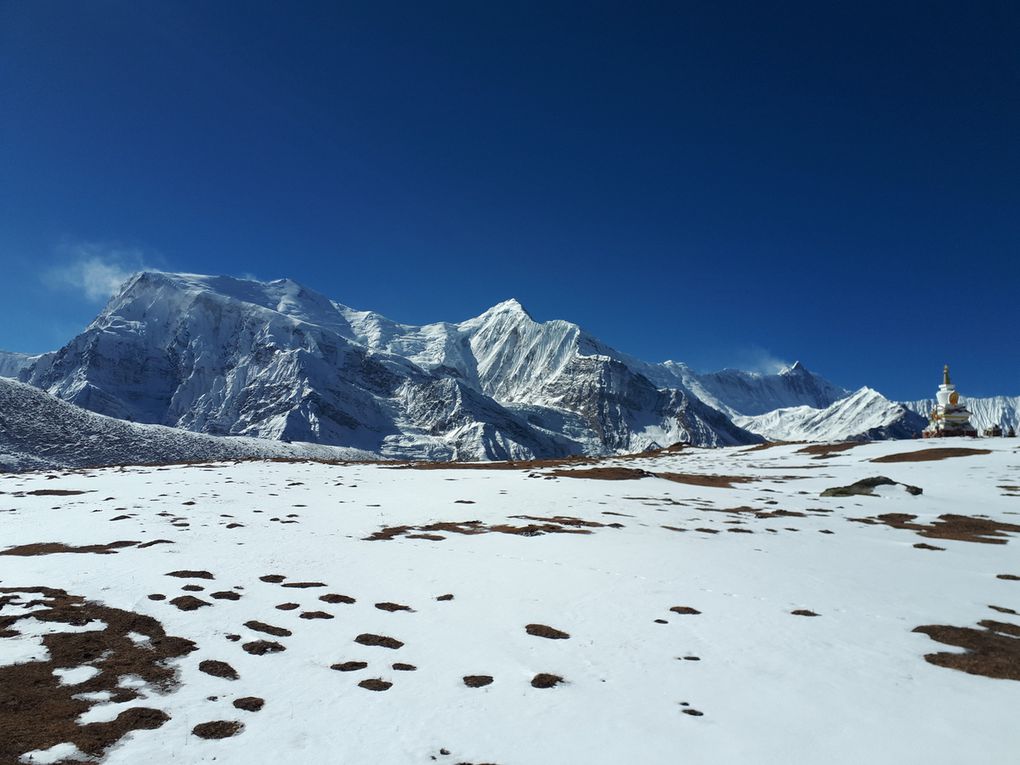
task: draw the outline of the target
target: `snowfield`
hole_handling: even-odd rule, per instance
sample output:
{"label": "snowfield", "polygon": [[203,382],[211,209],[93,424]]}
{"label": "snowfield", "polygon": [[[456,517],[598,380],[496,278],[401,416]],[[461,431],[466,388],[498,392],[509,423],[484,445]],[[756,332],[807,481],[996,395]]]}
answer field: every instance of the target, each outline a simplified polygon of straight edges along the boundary
{"label": "snowfield", "polygon": [[[649,456],[546,464],[453,466],[253,462],[0,474],[0,762],[43,763],[93,756],[105,763],[592,763],[1015,763],[1020,746],[1020,539],[1020,444],[1014,439],[948,439],[839,445],[691,448]],[[868,494],[820,495],[879,475],[892,480]]]}

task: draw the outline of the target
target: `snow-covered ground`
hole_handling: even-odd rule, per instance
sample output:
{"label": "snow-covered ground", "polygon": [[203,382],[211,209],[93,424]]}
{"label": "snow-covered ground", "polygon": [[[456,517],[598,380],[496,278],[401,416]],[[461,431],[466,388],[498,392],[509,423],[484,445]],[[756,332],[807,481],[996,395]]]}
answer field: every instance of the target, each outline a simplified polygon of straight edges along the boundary
{"label": "snow-covered ground", "polygon": [[[646,458],[511,469],[403,469],[377,464],[239,463],[0,475],[0,676],[18,662],[47,660],[40,637],[55,630],[103,629],[102,620],[76,624],[16,618],[44,610],[55,595],[8,593],[43,586],[158,620],[169,635],[195,641],[195,651],[167,660],[177,671],[177,687],[158,693],[138,677],[121,679],[142,696],[126,703],[103,702],[110,691],[90,691],[80,725],[113,720],[128,707],[151,707],[170,716],[159,728],[131,731],[104,754],[107,763],[680,763],[1015,763],[1020,746],[1020,683],[929,664],[925,654],[962,651],[912,630],[926,624],[978,629],[978,621],[1020,625],[1020,579],[1020,539],[1008,529],[990,543],[918,535],[915,530],[852,520],[899,512],[926,526],[943,514],[982,516],[990,524],[1020,524],[1020,444],[1011,438],[938,442],[877,442],[820,456],[796,445],[683,451]],[[110,654],[99,653],[60,670],[54,688],[100,683]],[[820,497],[821,491],[880,475],[924,490],[916,497],[899,486],[880,486],[874,496]],[[947,447],[990,449],[991,453],[920,462],[871,462],[884,455]],[[605,481],[584,472],[594,467],[744,479],[638,477]],[[13,752],[25,762],[52,762],[75,752],[74,740],[50,740],[38,755]],[[230,738],[202,739],[194,726],[215,721],[244,723]],[[0,678],[0,726],[29,692],[5,687]],[[144,619],[129,635],[133,645],[163,647]],[[238,679],[209,675],[198,667],[208,661],[226,662]],[[104,548],[109,554],[21,546],[47,543]],[[528,634],[529,623],[568,633],[563,640]],[[360,634],[394,638],[399,648],[355,642]],[[244,648],[263,639],[286,649],[257,655]],[[187,612],[170,603],[185,595],[209,604]],[[243,696],[265,699],[260,712],[233,707]],[[532,687],[541,672],[563,678],[555,687]],[[358,686],[373,678],[393,684],[382,692]],[[467,676],[492,676],[489,685],[468,688]],[[366,662],[364,669],[330,669],[345,662]],[[0,742],[0,760],[11,753],[10,739]],[[290,634],[265,635],[266,624]]]}

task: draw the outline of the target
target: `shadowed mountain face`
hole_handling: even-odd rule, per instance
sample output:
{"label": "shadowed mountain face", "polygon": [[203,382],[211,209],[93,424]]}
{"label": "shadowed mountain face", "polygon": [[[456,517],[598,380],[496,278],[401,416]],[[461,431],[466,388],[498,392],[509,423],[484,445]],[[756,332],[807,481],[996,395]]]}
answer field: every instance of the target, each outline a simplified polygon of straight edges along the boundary
{"label": "shadowed mountain face", "polygon": [[682,441],[703,445],[743,444],[761,440],[697,397],[684,384],[661,385],[642,372],[663,367],[630,360],[566,321],[535,322],[517,301],[504,302],[468,322],[413,326],[397,324],[377,314],[352,310],[287,279],[268,283],[185,274],[141,273],[132,278],[84,332],[58,351],[20,364],[19,378],[62,399],[98,413],[135,422],[161,424],[209,434],[246,436],[349,446],[388,456],[473,459],[525,458],[635,451]]}

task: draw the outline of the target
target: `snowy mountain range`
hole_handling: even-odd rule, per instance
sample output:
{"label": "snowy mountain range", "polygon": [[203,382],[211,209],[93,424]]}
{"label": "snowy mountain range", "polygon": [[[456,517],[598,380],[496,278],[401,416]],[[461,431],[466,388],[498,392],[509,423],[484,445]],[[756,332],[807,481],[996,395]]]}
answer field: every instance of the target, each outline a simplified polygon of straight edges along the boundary
{"label": "snowy mountain range", "polygon": [[795,364],[773,375],[730,370],[700,375],[681,362],[648,363],[614,350],[574,324],[558,320],[537,323],[517,300],[506,301],[467,321],[419,326],[396,323],[377,313],[352,309],[290,280],[261,282],[218,276],[145,272],[133,276],[82,333],[58,351],[37,356],[0,353],[0,375],[16,378],[69,403],[108,417],[218,436],[238,436],[342,446],[385,457],[437,459],[517,459],[636,452],[681,441],[704,446],[751,444],[766,438],[788,440],[908,437],[924,426],[916,407],[894,404],[868,388],[852,393]]}

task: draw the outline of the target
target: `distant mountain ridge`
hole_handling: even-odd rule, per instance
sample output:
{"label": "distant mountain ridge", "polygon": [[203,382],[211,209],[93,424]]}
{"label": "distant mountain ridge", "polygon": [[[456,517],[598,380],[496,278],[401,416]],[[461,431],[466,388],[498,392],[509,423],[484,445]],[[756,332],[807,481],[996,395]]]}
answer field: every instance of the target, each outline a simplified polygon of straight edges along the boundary
{"label": "distant mountain ridge", "polygon": [[567,320],[536,322],[517,300],[505,300],[472,319],[419,326],[397,323],[375,312],[351,309],[289,279],[261,282],[221,276],[143,272],[132,277],[83,332],[58,351],[34,357],[0,353],[0,371],[93,412],[129,421],[170,426],[200,433],[338,445],[385,457],[437,459],[518,459],[634,452],[683,441],[702,446],[750,444],[766,438],[790,440],[907,437],[920,428],[915,410],[893,404],[874,391],[852,393],[795,364],[773,375],[729,370],[700,375],[681,362],[648,363],[615,350]]}

